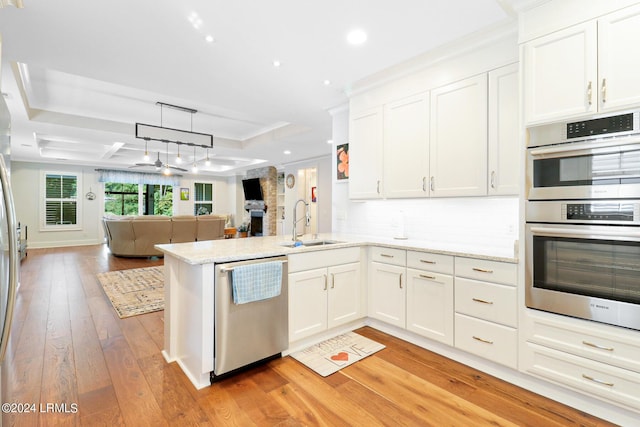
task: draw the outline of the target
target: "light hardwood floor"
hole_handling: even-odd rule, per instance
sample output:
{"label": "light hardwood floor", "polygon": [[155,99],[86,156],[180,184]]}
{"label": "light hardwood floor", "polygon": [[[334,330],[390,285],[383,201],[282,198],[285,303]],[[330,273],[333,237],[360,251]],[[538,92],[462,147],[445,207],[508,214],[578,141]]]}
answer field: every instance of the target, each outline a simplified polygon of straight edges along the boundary
{"label": "light hardwood floor", "polygon": [[[386,349],[323,379],[288,356],[220,382],[204,390],[195,390],[176,364],[166,364],[160,353],[163,343],[163,311],[124,319],[117,317],[95,276],[99,272],[163,264],[161,259],[129,259],[112,257],[103,245],[83,247],[30,250],[22,265],[21,282],[7,362],[9,391],[3,396],[3,401],[38,405],[35,412],[5,415],[5,425],[33,426],[37,425],[172,426],[187,425],[210,426],[298,426],[302,425],[347,426],[405,425],[412,426],[520,425],[539,426],[603,426],[607,423],[370,328],[356,331],[386,345]],[[67,404],[68,413],[46,412],[47,404]]]}

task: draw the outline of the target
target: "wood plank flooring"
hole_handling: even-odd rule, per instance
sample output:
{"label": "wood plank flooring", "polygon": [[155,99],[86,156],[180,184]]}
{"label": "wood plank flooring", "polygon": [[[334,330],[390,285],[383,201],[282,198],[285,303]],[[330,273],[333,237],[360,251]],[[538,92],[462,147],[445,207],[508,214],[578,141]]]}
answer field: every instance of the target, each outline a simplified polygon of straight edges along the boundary
{"label": "wood plank flooring", "polygon": [[387,348],[327,378],[322,378],[288,356],[218,383],[204,390],[195,390],[176,364],[166,364],[160,353],[163,343],[163,311],[124,319],[118,318],[94,275],[99,272],[159,265],[163,259],[130,259],[112,257],[104,245],[50,249],[31,249],[22,264],[21,279],[13,330],[5,367],[9,388],[2,400],[6,402],[36,404],[35,412],[5,414],[3,425],[30,426],[269,426],[432,426],[514,426],[604,426],[610,424],[474,370],[371,328],[362,328],[356,332],[385,344]]}

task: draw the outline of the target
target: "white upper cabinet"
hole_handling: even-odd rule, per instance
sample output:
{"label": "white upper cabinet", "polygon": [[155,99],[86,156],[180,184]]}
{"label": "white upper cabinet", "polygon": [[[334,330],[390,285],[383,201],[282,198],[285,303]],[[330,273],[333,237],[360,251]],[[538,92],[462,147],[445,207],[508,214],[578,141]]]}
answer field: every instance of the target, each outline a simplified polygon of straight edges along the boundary
{"label": "white upper cabinet", "polygon": [[605,16],[598,20],[598,63],[600,90],[600,111],[616,110],[631,107],[637,107],[640,102],[640,80],[637,73],[640,68],[640,51],[637,44],[640,39],[640,6],[634,6]]}
{"label": "white upper cabinet", "polygon": [[525,111],[527,124],[539,123],[596,111],[598,102],[596,46],[597,42],[596,25],[590,22],[572,27],[526,43],[524,47],[524,79]]}
{"label": "white upper cabinet", "polygon": [[429,167],[429,93],[426,92],[387,104],[384,109],[384,195],[389,198],[406,198],[425,197],[429,195],[428,187]]}
{"label": "white upper cabinet", "polygon": [[518,64],[516,63],[489,72],[488,77],[489,81],[488,146],[488,176],[489,182],[488,195],[517,195],[519,191],[520,157],[521,155],[519,135],[519,127]]}
{"label": "white upper cabinet", "polygon": [[370,199],[382,197],[382,184],[383,126],[383,107],[377,107],[353,114],[350,118],[349,139],[349,161],[350,165],[349,188],[349,195],[351,199]]}
{"label": "white upper cabinet", "polygon": [[431,91],[430,149],[430,193],[432,197],[487,195],[487,74],[481,74]]}
{"label": "white upper cabinet", "polygon": [[525,123],[529,125],[579,116],[584,114],[610,111],[636,106],[640,103],[640,82],[636,76],[640,61],[640,52],[637,48],[637,41],[640,37],[640,6],[633,6],[588,22],[571,27],[528,42],[524,46],[524,67]]}

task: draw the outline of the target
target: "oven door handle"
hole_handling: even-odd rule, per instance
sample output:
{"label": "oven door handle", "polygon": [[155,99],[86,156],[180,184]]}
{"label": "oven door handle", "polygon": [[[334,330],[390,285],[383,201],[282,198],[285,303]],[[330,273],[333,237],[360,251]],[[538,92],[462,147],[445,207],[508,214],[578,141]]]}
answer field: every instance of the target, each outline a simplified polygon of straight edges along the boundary
{"label": "oven door handle", "polygon": [[640,141],[636,135],[635,137],[631,138],[620,139],[614,138],[610,141],[571,143],[569,147],[568,144],[562,144],[557,146],[529,149],[529,153],[533,157],[555,156],[560,155],[564,156],[569,155],[573,156],[593,154],[594,153],[614,153],[622,151],[629,151],[635,149],[640,149]]}
{"label": "oven door handle", "polygon": [[533,235],[542,236],[553,236],[570,238],[574,237],[579,238],[584,238],[588,237],[595,238],[609,238],[617,240],[625,239],[624,240],[636,241],[640,240],[640,228],[636,231],[631,231],[627,228],[622,229],[604,230],[594,230],[587,228],[583,229],[577,228],[557,228],[533,226],[529,228]]}

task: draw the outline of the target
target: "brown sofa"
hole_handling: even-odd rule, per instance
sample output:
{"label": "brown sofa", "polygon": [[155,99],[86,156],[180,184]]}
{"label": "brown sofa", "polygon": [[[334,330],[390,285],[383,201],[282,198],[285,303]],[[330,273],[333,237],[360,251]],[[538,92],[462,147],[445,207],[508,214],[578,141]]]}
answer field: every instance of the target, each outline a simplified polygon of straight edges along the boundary
{"label": "brown sofa", "polygon": [[225,218],[217,215],[206,215],[200,216],[182,215],[173,217],[149,215],[142,216],[104,217],[103,221],[107,243],[110,250],[116,256],[142,257],[153,256],[163,256],[162,252],[155,249],[154,245],[158,244],[190,242],[194,241],[224,239]]}

